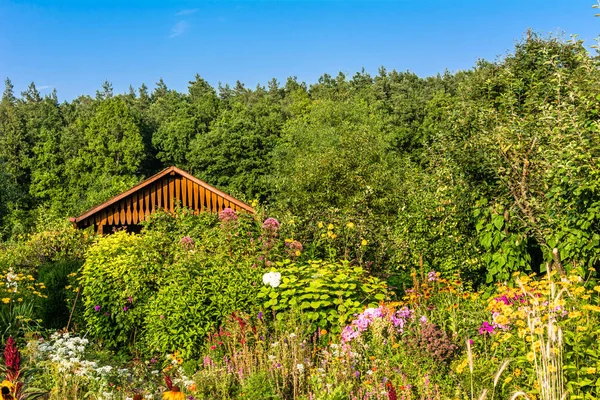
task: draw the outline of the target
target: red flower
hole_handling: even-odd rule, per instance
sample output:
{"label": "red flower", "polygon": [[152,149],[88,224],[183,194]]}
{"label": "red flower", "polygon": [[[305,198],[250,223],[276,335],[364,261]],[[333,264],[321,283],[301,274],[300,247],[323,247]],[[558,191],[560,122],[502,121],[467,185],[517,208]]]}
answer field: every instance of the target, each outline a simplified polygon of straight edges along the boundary
{"label": "red flower", "polygon": [[14,340],[12,336],[8,338],[4,352],[5,363],[7,370],[7,380],[12,381],[16,381],[19,374],[20,362],[20,356],[19,351]]}
{"label": "red flower", "polygon": [[386,387],[387,385],[388,393],[388,399],[391,400],[397,400],[397,395],[395,389],[392,384],[391,382],[387,382]]}
{"label": "red flower", "polygon": [[169,391],[171,391],[173,387],[173,383],[171,379],[168,375],[165,374],[165,383]]}

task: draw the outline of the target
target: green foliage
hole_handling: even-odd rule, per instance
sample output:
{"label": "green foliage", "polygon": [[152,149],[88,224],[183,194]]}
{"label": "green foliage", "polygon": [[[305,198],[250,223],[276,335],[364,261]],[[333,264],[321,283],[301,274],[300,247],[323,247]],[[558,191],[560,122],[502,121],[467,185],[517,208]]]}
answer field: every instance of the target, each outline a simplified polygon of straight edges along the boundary
{"label": "green foliage", "polygon": [[486,283],[491,283],[497,281],[508,281],[514,272],[523,271],[530,271],[531,257],[527,250],[527,236],[522,233],[515,233],[511,232],[510,220],[514,217],[508,210],[504,210],[503,207],[487,207],[487,201],[483,200],[479,204],[481,208],[475,210],[474,215],[478,220],[476,227],[479,237],[480,243],[486,252],[483,258],[487,266],[487,270]]}
{"label": "green foliage", "polygon": [[273,190],[266,181],[272,170],[272,161],[270,156],[279,139],[283,117],[280,104],[267,92],[260,88],[253,92],[240,88],[235,97],[231,99],[214,121],[209,132],[196,138],[191,145],[190,163],[192,172],[196,173],[198,177],[222,188],[228,192],[246,199],[260,198],[264,200],[271,196]]}
{"label": "green foliage", "polygon": [[[270,213],[297,222],[293,227],[283,226],[280,239],[296,239],[304,245],[303,258],[350,259],[391,282],[398,290],[410,281],[409,271],[418,264],[448,276],[458,271],[478,285],[506,278],[515,270],[543,270],[546,263],[558,259],[566,271],[584,265],[595,269],[600,261],[600,172],[598,61],[580,41],[545,38],[530,32],[509,54],[493,62],[479,61],[471,70],[422,78],[410,72],[389,71],[382,67],[375,77],[363,70],[351,76],[326,74],[310,85],[291,77],[281,87],[276,80],[250,90],[241,83],[214,88],[197,74],[184,94],[168,88],[161,78],[151,95],[145,85],[126,94],[115,94],[110,83],[105,81],[95,97],[83,96],[61,104],[55,92],[43,97],[33,83],[18,96],[8,79],[0,105],[0,239],[12,241],[0,245],[0,264],[33,267],[51,261],[27,235],[44,230],[38,227],[42,218],[64,220],[126,189],[169,164],[179,165],[219,188],[245,200],[259,199]],[[176,229],[177,235],[216,240],[218,231],[193,225]],[[260,254],[260,226],[245,223],[256,243],[244,248],[247,253]],[[321,222],[341,227],[334,238],[317,225]],[[285,244],[279,240],[271,254],[283,260]],[[237,234],[224,239],[231,252],[243,235]],[[341,228],[349,221],[357,226],[352,235]],[[172,253],[157,252],[166,264]],[[174,233],[164,229],[163,233],[174,243]],[[155,244],[170,243],[156,234]],[[489,200],[489,207],[478,203],[481,198]],[[206,219],[204,227],[218,225]],[[58,257],[66,251],[50,251]]]}
{"label": "green foliage", "polygon": [[148,303],[145,312],[145,338],[148,348],[159,353],[179,351],[185,358],[199,353],[199,346],[210,333],[216,330],[231,313],[240,310],[252,310],[259,290],[260,271],[252,265],[253,259],[236,260],[224,255],[215,256],[208,258],[203,254],[186,251],[169,269],[168,273],[157,292]]}
{"label": "green foliage", "polygon": [[50,262],[40,266],[38,273],[38,280],[45,285],[47,292],[47,298],[42,299],[39,303],[40,316],[45,327],[56,329],[62,328],[67,326],[71,310],[68,306],[67,301],[70,297],[70,281],[69,277],[76,273],[84,262],[77,260],[71,260],[69,261]]}
{"label": "green foliage", "polygon": [[287,260],[276,264],[277,270],[281,275],[281,283],[278,287],[267,286],[262,288],[258,298],[264,301],[263,306],[276,312],[278,318],[286,318],[284,311],[292,309],[301,311],[303,316],[310,322],[313,331],[319,328],[328,328],[337,330],[355,314],[363,310],[368,305],[374,305],[386,299],[387,289],[385,284],[375,277],[369,276],[362,267],[352,266],[347,260],[338,263],[317,261],[310,261],[306,263],[292,263]]}
{"label": "green foliage", "polygon": [[159,266],[153,260],[156,251],[144,246],[143,237],[122,231],[100,238],[97,243],[88,250],[80,279],[84,305],[84,317],[92,335],[103,339],[109,347],[132,343],[142,328],[146,314],[145,306],[160,286]]}

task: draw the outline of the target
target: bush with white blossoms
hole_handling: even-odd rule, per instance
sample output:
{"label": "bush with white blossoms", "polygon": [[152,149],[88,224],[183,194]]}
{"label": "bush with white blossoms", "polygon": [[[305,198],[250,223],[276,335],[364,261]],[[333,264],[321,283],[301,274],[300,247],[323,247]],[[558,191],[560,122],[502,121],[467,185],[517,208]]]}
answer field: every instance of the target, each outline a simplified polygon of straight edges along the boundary
{"label": "bush with white blossoms", "polygon": [[277,272],[270,272],[264,274],[262,279],[264,285],[267,285],[272,287],[275,288],[279,286],[281,282],[281,273]]}
{"label": "bush with white blossoms", "polygon": [[101,366],[95,361],[86,360],[86,353],[89,343],[88,339],[67,333],[55,332],[47,340],[41,339],[29,342],[27,346],[30,353],[37,361],[37,365],[48,371],[57,371],[59,378],[68,381],[72,379],[77,379],[80,385],[84,384],[101,392],[104,398],[112,398],[109,381],[115,378],[119,380],[126,379],[130,376],[129,370],[116,368],[110,365]]}

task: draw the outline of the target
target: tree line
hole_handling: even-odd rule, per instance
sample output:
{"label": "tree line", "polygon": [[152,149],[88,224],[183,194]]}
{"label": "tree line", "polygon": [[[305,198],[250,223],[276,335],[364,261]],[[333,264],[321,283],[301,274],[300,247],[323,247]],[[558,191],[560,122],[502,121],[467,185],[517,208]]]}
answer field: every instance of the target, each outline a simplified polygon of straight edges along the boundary
{"label": "tree line", "polygon": [[411,72],[389,71],[382,67],[374,77],[363,70],[351,76],[325,74],[311,85],[290,77],[282,84],[273,79],[265,86],[250,88],[238,81],[234,86],[220,85],[215,89],[197,74],[185,93],[171,89],[161,79],[151,92],[146,85],[116,95],[108,81],[93,96],[83,95],[69,102],[59,102],[56,91],[43,97],[33,83],[18,97],[7,78],[0,105],[0,236],[4,241],[32,231],[45,221],[65,219],[105,200],[172,164],[245,201],[259,200],[271,213],[293,217],[306,233],[309,223],[339,219],[353,221],[370,236],[380,270],[389,272],[420,264],[443,272],[460,271],[474,279],[503,280],[516,270],[541,270],[552,257],[565,267],[597,268],[600,252],[600,143],[598,132],[600,95],[598,59],[580,41],[543,37],[530,32],[506,57],[495,61],[479,61],[472,69],[422,78]]}

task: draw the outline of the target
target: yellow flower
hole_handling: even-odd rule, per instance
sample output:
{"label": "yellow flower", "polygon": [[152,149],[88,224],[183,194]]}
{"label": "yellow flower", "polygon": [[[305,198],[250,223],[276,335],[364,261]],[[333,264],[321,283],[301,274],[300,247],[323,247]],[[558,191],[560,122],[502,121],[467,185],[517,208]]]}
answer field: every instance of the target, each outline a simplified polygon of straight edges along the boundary
{"label": "yellow flower", "polygon": [[317,228],[323,228],[324,224],[322,222],[318,222],[317,226],[319,227]]}
{"label": "yellow flower", "polygon": [[464,359],[456,368],[456,372],[459,374],[461,374],[467,366],[468,364],[468,359]]}
{"label": "yellow flower", "polygon": [[347,228],[352,229],[355,227],[354,223],[350,222],[349,222],[346,224]]}
{"label": "yellow flower", "polygon": [[530,363],[533,362],[535,357],[533,352],[529,352],[526,356],[526,358]]}
{"label": "yellow flower", "polygon": [[330,223],[328,226],[328,230],[333,230],[334,229],[334,225]]}
{"label": "yellow flower", "polygon": [[517,368],[515,368],[514,372],[513,370],[513,374],[515,377],[519,377],[520,376],[522,372],[521,369]]}
{"label": "yellow flower", "polygon": [[587,304],[589,305],[585,305],[582,307],[583,309],[593,311],[600,312],[600,307],[598,306],[591,305]]}
{"label": "yellow flower", "polygon": [[184,400],[186,396],[182,393],[178,387],[174,387],[169,391],[163,393],[163,400]]}
{"label": "yellow flower", "polygon": [[3,298],[1,299],[4,304],[6,304],[10,303],[10,298]]}
{"label": "yellow flower", "polygon": [[362,239],[361,244],[362,246],[366,246],[368,245],[368,241],[366,239]]}
{"label": "yellow flower", "polygon": [[572,311],[574,312],[570,312],[569,315],[570,318],[576,318],[581,317],[582,313],[578,311]]}
{"label": "yellow flower", "polygon": [[[10,394],[11,392],[12,394],[14,387],[13,383],[7,380],[5,380],[0,384],[0,388],[2,389],[6,388]],[[12,399],[12,396],[9,396],[5,398],[10,398]],[[4,398],[1,394],[0,393],[0,397],[3,398]]]}
{"label": "yellow flower", "polygon": [[596,368],[590,367],[588,368],[586,368],[587,375],[588,374],[596,374]]}
{"label": "yellow flower", "polygon": [[296,250],[295,254],[296,256],[300,256],[301,255],[301,251],[300,250]]}

